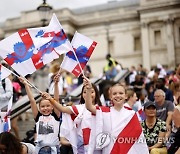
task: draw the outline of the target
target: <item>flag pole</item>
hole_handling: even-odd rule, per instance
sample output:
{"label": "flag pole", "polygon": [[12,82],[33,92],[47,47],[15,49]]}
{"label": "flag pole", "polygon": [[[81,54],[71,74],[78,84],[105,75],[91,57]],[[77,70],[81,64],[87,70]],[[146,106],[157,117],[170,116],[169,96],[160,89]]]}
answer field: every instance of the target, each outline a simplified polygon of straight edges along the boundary
{"label": "flag pole", "polygon": [[26,82],[27,80],[28,85],[29,85],[35,89],[41,94],[43,92],[41,91],[33,84],[28,80],[25,78]]}
{"label": "flag pole", "polygon": [[60,74],[62,69],[61,66],[58,72],[58,74]]}
{"label": "flag pole", "polygon": [[[24,78],[27,82],[29,86],[34,88],[40,93],[42,93],[39,89],[25,78]],[[7,68],[3,66],[3,67],[14,75],[19,78],[20,76],[15,73]]]}
{"label": "flag pole", "polygon": [[[85,76],[84,72],[81,66],[78,58],[73,48],[73,51],[71,52],[73,52],[75,57],[78,62],[78,64],[82,73],[83,76]],[[77,33],[77,32],[78,31],[74,32]],[[73,41],[72,39],[71,43]],[[74,40],[74,37],[73,38]]]}
{"label": "flag pole", "polygon": [[84,72],[81,66],[77,56],[74,50],[73,51],[74,55],[76,59],[78,62],[78,64],[82,73],[83,76],[85,76]]}

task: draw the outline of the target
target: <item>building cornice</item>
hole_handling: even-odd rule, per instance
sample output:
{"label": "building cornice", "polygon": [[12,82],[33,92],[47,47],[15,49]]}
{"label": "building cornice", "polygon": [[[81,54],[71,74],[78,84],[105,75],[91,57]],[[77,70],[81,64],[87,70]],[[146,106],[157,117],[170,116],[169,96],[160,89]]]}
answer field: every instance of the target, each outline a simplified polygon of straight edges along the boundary
{"label": "building cornice", "polygon": [[141,5],[137,11],[141,14],[146,13],[152,13],[154,11],[160,11],[160,10],[164,11],[165,9],[180,8],[180,1],[174,1],[170,2],[156,4],[144,5]]}

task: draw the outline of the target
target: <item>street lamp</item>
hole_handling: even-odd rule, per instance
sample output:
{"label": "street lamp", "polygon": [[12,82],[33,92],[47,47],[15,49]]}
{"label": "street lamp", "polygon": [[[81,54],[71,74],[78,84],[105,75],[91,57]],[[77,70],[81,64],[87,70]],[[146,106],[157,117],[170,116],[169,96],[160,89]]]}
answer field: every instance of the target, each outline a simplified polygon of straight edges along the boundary
{"label": "street lamp", "polygon": [[43,3],[39,6],[37,8],[38,12],[39,11],[42,23],[42,26],[46,26],[46,22],[48,19],[49,14],[53,8],[48,4],[47,5],[46,0],[43,0]]}
{"label": "street lamp", "polygon": [[109,22],[105,22],[106,35],[107,45],[108,55],[110,52],[110,44],[109,31],[109,24],[110,26]]}

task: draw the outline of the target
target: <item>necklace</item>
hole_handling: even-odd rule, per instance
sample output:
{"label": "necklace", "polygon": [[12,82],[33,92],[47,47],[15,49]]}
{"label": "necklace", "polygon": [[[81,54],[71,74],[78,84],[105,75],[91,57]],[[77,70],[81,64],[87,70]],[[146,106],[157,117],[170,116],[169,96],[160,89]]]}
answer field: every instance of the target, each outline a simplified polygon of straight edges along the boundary
{"label": "necklace", "polygon": [[147,127],[152,128],[155,124],[156,121],[155,121],[152,123],[150,123],[146,121],[146,123]]}

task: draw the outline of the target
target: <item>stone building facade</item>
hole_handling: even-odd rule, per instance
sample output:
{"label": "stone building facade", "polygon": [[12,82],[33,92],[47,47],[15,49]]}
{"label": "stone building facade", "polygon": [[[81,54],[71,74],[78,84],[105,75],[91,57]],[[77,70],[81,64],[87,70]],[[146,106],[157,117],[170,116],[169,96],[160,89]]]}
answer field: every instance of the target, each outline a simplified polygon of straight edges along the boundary
{"label": "stone building facade", "polygon": [[[127,0],[123,1],[112,1],[108,3],[100,5],[70,10],[66,8],[52,11],[56,14],[66,33],[71,39],[76,30],[77,31],[95,40],[98,44],[93,54],[89,63],[93,71],[93,75],[97,76],[101,73],[106,62],[105,57],[107,53],[110,53],[117,61],[121,63],[123,67],[137,66],[139,64],[143,64],[143,66],[149,70],[158,63],[166,66],[169,68],[173,68],[180,63],[180,0]],[[22,28],[41,27],[40,16],[36,10],[21,12],[21,16],[16,18],[7,19],[0,28],[0,39],[2,39],[17,31]]]}

